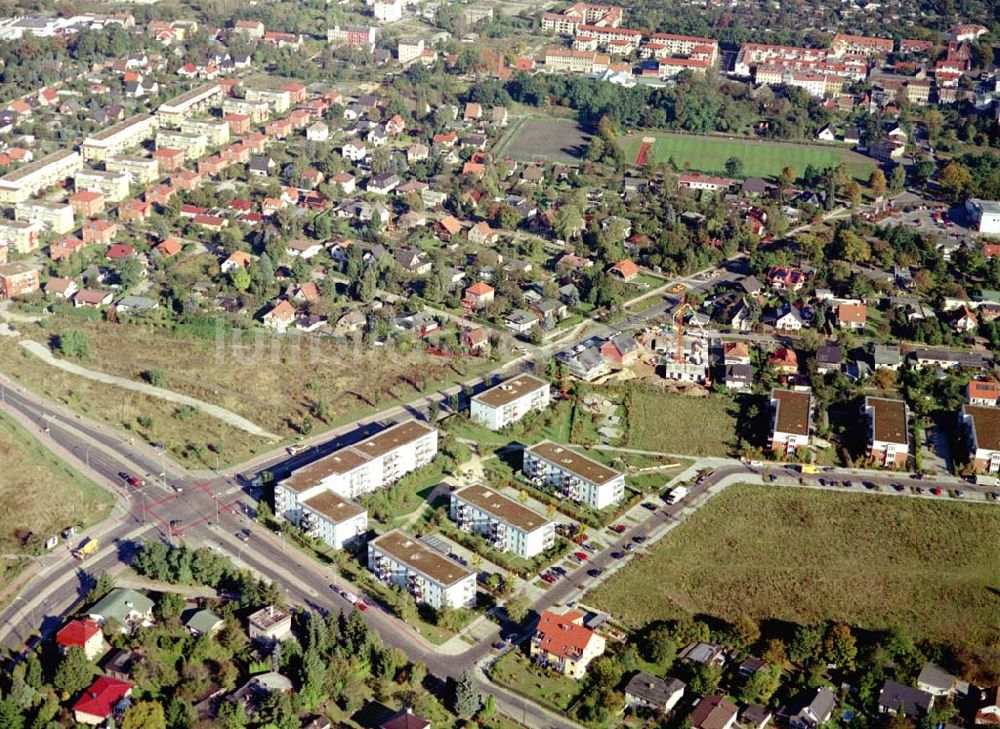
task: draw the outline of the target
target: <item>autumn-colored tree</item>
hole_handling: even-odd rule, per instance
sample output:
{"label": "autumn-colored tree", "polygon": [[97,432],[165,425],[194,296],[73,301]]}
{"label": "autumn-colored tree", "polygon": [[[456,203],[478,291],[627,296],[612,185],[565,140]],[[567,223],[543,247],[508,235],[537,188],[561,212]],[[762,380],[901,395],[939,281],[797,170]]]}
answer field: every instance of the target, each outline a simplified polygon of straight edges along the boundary
{"label": "autumn-colored tree", "polygon": [[877,198],[885,195],[887,188],[887,181],[884,173],[881,169],[877,168],[871,172],[868,183],[873,193]]}

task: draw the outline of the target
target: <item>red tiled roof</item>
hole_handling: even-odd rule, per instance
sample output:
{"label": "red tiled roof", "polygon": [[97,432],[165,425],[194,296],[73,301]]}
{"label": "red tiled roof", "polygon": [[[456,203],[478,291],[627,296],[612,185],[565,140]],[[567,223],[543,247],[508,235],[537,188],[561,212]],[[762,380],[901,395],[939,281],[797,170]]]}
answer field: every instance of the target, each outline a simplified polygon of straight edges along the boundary
{"label": "red tiled roof", "polygon": [[130,683],[102,676],[97,679],[76,702],[73,706],[74,712],[80,712],[92,716],[104,718],[108,717],[115,705],[123,698],[130,694],[132,687]]}
{"label": "red tiled roof", "polygon": [[67,624],[57,632],[56,637],[57,644],[64,647],[83,647],[92,637],[100,632],[100,627],[95,621],[87,619],[82,620],[73,620]]}
{"label": "red tiled roof", "polygon": [[562,657],[569,657],[576,658],[585,650],[595,633],[581,624],[582,615],[574,610],[561,615],[548,611],[544,611],[541,616],[537,628],[540,649],[548,653]]}

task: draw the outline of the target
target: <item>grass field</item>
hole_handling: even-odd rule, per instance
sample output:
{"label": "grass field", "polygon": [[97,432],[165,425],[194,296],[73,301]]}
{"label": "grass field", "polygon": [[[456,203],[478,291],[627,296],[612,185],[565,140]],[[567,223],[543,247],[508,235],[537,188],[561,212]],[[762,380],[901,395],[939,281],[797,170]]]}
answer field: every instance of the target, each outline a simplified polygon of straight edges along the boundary
{"label": "grass field", "polygon": [[[0,480],[0,499],[4,506],[0,513],[0,548],[5,554],[16,555],[24,549],[23,537],[31,534],[42,541],[65,527],[77,524],[90,525],[104,518],[114,502],[111,494],[74,471],[48,451],[28,433],[7,416],[0,414],[0,462],[2,469]],[[16,576],[22,565],[17,559],[5,559],[0,562],[0,589]]]}
{"label": "grass field", "polygon": [[704,456],[725,456],[731,453],[736,442],[736,405],[730,398],[721,395],[699,398],[661,393],[652,389],[639,389],[630,394],[626,446],[636,449]]}
{"label": "grass field", "polygon": [[532,699],[558,712],[565,712],[572,704],[582,687],[582,683],[535,666],[522,652],[516,650],[509,652],[497,661],[490,670],[490,677],[498,683]]}
{"label": "grass field", "polygon": [[662,133],[658,134],[636,134],[625,136],[621,142],[628,165],[634,163],[644,136],[655,136],[656,140],[651,150],[656,164],[667,163],[672,157],[679,170],[685,168],[706,173],[725,174],[725,162],[734,155],[743,161],[743,174],[747,177],[774,177],[779,175],[785,166],[792,166],[800,176],[809,164],[818,169],[831,167],[843,160],[856,178],[866,180],[875,165],[874,161],[852,151],[815,145],[718,138],[714,137]]}
{"label": "grass field", "polygon": [[[85,331],[92,353],[83,366],[141,382],[146,371],[159,370],[166,375],[166,388],[228,409],[283,437],[298,438],[303,421],[310,420],[313,433],[349,421],[368,412],[418,397],[422,387],[427,392],[483,372],[497,365],[484,359],[458,363],[428,355],[416,348],[370,349],[328,339],[259,336],[254,343],[239,347],[228,340],[218,342],[191,336],[178,336],[154,327],[79,321],[55,316],[45,329],[25,327],[24,334],[48,344],[51,336],[72,328]],[[176,416],[177,406],[168,402],[97,383],[45,366],[13,345],[0,352],[0,368],[18,377],[24,384],[85,413],[127,429],[151,442],[165,442],[176,457],[192,465],[215,465],[214,451],[203,464],[194,455],[197,448],[221,448],[220,462],[239,462],[269,443],[201,413],[180,421]],[[140,425],[139,416],[150,417],[152,426]]]}
{"label": "grass field", "polygon": [[586,601],[634,627],[652,621],[702,613],[731,620],[741,615],[808,623],[831,619],[876,629],[897,625],[925,637],[986,642],[1000,637],[996,616],[1000,613],[1000,551],[1000,510],[991,507],[897,497],[882,497],[741,485],[719,494],[682,525],[591,594]]}
{"label": "grass field", "polygon": [[518,123],[517,127],[503,143],[501,151],[516,161],[529,162],[541,160],[549,162],[572,164],[578,162],[586,151],[591,136],[572,121],[546,118],[528,118]]}

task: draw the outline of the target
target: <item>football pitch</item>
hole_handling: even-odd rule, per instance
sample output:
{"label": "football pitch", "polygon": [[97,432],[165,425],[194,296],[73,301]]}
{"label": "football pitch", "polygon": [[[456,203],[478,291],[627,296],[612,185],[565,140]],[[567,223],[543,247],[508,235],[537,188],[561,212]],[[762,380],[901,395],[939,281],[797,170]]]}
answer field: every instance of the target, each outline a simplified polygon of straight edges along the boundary
{"label": "football pitch", "polygon": [[874,161],[850,150],[814,145],[661,133],[652,135],[634,134],[626,136],[622,141],[626,161],[630,164],[635,162],[644,137],[656,137],[649,151],[655,164],[668,163],[672,159],[678,170],[689,169],[710,174],[725,174],[725,162],[732,157],[739,157],[743,163],[742,177],[774,177],[779,175],[785,166],[791,166],[800,176],[809,164],[818,170],[832,167],[843,161],[855,178],[866,179],[875,165]]}

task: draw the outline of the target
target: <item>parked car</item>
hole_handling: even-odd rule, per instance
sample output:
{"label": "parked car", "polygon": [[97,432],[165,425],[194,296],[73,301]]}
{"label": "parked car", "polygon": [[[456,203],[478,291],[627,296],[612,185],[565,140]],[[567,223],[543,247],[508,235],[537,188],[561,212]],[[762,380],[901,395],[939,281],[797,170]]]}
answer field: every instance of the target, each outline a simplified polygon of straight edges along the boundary
{"label": "parked car", "polygon": [[580,562],[585,561],[588,559],[588,555],[584,552],[575,552],[573,556],[577,558]]}
{"label": "parked car", "polygon": [[930,489],[931,493],[936,496],[941,496],[943,493],[942,489],[937,487],[934,487]]}
{"label": "parked car", "polygon": [[600,576],[603,572],[603,570],[599,568],[593,568],[588,570],[587,574],[591,577],[595,578]]}
{"label": "parked car", "polygon": [[617,524],[609,528],[613,531],[619,534],[624,533],[627,528],[625,524]]}
{"label": "parked car", "polygon": [[356,604],[357,609],[361,611],[366,611],[368,607],[366,603],[363,601],[359,600]]}

